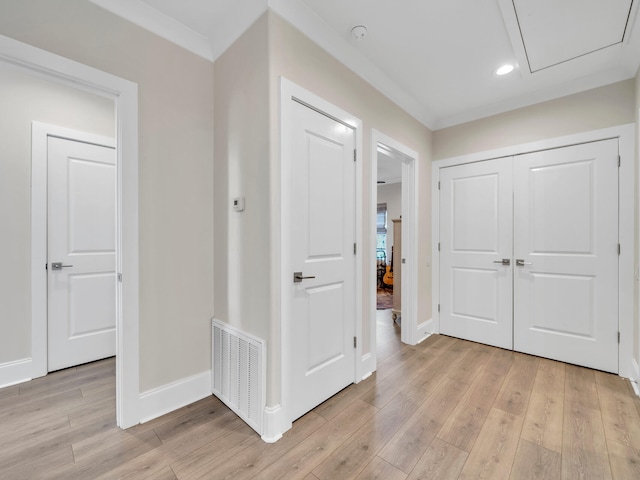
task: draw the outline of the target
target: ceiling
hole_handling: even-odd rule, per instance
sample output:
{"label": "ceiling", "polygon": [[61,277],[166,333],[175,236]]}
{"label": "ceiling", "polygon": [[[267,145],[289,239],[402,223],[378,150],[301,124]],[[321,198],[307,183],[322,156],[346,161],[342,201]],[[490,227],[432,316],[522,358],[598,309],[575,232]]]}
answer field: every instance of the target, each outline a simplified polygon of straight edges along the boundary
{"label": "ceiling", "polygon": [[[215,60],[269,7],[425,125],[434,130],[634,77],[640,65],[640,36],[636,13],[638,0],[261,0],[89,0],[210,60]],[[366,25],[368,33],[361,41],[352,38],[351,29],[358,25]],[[495,74],[496,69],[506,63],[517,65],[512,73],[500,77]]]}

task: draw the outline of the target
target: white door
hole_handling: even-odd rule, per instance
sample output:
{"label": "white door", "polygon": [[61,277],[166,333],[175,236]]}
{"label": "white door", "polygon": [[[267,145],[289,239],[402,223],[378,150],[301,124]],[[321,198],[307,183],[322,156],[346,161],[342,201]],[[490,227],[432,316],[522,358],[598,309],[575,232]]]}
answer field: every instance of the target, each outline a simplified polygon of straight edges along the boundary
{"label": "white door", "polygon": [[511,157],[440,169],[440,282],[441,288],[440,311],[440,333],[508,349],[512,348],[512,164]]}
{"label": "white door", "polygon": [[[291,272],[284,273],[291,278],[291,334],[290,396],[292,419],[298,418],[354,381],[355,375],[354,335],[355,329],[355,191],[354,130],[328,117],[292,100],[292,167],[290,208],[291,212]],[[296,271],[301,279],[295,279]]]}
{"label": "white door", "polygon": [[518,156],[514,162],[515,258],[523,261],[514,267],[514,344],[516,350],[611,372],[618,372],[618,142],[615,139]]}
{"label": "white door", "polygon": [[116,342],[115,337],[115,217],[116,182],[115,171],[115,149],[108,147],[98,146],[71,140],[49,137],[48,142],[48,370],[52,371],[115,355]]}

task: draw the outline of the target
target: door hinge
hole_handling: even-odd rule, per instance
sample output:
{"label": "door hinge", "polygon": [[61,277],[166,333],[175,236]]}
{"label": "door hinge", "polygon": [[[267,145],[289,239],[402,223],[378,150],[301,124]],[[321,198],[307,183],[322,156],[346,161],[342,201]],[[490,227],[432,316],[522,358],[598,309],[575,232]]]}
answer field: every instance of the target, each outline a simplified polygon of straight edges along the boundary
{"label": "door hinge", "polygon": [[618,332],[617,335],[618,339],[618,343],[620,343],[620,332]]}
{"label": "door hinge", "polygon": [[621,165],[621,157],[622,156],[618,155],[618,167],[622,166]]}
{"label": "door hinge", "polygon": [[440,181],[438,181],[438,190],[440,190],[441,186]]}
{"label": "door hinge", "polygon": [[118,273],[117,276],[117,278],[118,282],[122,282],[123,281],[123,277],[122,273]]}
{"label": "door hinge", "polygon": [[438,251],[440,251],[440,242],[438,242]]}
{"label": "door hinge", "polygon": [[439,313],[440,311],[440,304],[439,303],[437,308]]}
{"label": "door hinge", "polygon": [[353,339],[353,344],[354,348],[357,348],[357,337],[354,336]]}
{"label": "door hinge", "polygon": [[48,270],[48,263],[45,263],[45,270]]}
{"label": "door hinge", "polygon": [[621,246],[619,242],[618,247],[618,254],[620,257],[621,251]]}
{"label": "door hinge", "polygon": [[353,252],[355,256],[357,253],[357,245],[355,242],[353,245]]}
{"label": "door hinge", "polygon": [[358,150],[354,149],[353,161],[355,162],[357,158],[357,151]]}

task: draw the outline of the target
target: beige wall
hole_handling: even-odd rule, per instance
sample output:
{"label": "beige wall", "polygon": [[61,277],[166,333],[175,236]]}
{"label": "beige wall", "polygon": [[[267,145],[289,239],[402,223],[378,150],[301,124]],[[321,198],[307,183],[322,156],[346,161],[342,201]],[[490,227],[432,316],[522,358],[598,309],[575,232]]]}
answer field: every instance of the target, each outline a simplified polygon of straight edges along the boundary
{"label": "beige wall", "polygon": [[[269,205],[270,186],[269,179],[269,130],[267,17],[263,16],[215,62],[215,279],[215,317],[245,332],[267,341],[270,331],[270,233],[271,229]],[[245,212],[233,212],[231,199],[245,196]]]}
{"label": "beige wall", "polygon": [[631,79],[598,88],[459,125],[435,131],[433,135],[433,156],[435,160],[557,137],[624,124],[635,122],[634,103],[634,81]]}
{"label": "beige wall", "polygon": [[[371,194],[370,190],[372,178],[377,173],[371,171],[371,131],[375,129],[416,151],[419,156],[419,205],[417,214],[418,222],[418,321],[422,322],[431,318],[431,272],[427,264],[431,249],[430,179],[431,173],[431,132],[425,127],[332,57],[276,14],[269,11],[270,98],[271,152],[272,178],[277,178],[279,158],[279,118],[279,77],[284,77],[359,118],[363,121],[363,159],[364,180],[363,203],[364,209],[363,232],[375,232],[375,225],[370,225]],[[369,307],[375,292],[367,290],[366,283],[363,298],[363,353],[370,352],[372,347],[369,343],[369,320],[371,313]],[[373,262],[364,261],[364,274],[366,279],[377,274],[372,269]],[[279,301],[274,294],[272,315],[274,319],[279,319]],[[279,325],[272,330],[272,344],[279,346]],[[376,258],[368,243],[363,246],[364,258]],[[279,378],[273,377],[270,384],[272,388],[279,386]],[[279,372],[278,359],[272,359],[274,371]]]}
{"label": "beige wall", "polygon": [[213,311],[213,64],[101,9],[85,0],[3,0],[0,4],[0,34],[16,39],[135,82],[139,85],[140,312],[140,390],[145,391],[208,370],[210,366],[210,319]]}
{"label": "beige wall", "polygon": [[0,277],[0,364],[31,357],[31,305],[30,282],[31,250],[30,240],[31,190],[31,122],[37,121],[113,138],[115,134],[115,106],[112,100],[87,93],[35,76],[20,68],[0,63],[0,158],[0,222],[2,233],[0,237],[0,251],[6,252],[1,264],[6,274]]}

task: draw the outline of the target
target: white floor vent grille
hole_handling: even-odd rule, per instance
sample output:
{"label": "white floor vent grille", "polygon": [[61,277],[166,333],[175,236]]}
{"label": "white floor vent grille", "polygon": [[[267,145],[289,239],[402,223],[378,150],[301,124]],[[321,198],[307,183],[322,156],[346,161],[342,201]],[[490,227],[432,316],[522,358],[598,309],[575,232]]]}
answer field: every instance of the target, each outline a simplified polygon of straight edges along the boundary
{"label": "white floor vent grille", "polygon": [[265,376],[264,367],[265,349],[262,341],[242,333],[225,324],[213,319],[212,324],[212,377],[213,393],[259,434],[263,435],[263,414],[265,406]]}

